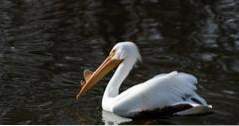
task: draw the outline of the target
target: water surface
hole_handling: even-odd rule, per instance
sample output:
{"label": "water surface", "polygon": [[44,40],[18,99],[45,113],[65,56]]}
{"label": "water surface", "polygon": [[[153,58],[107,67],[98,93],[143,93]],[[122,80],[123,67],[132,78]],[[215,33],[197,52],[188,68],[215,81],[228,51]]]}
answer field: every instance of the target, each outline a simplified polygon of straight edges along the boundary
{"label": "water surface", "polygon": [[[133,41],[139,46],[143,59],[143,63],[138,64],[125,81],[122,90],[148,79],[159,73],[168,72],[175,70],[193,73],[199,79],[198,92],[215,108],[215,113],[209,115],[135,120],[125,122],[121,124],[239,124],[238,118],[239,114],[239,48],[239,2],[235,0],[169,0],[165,1],[155,0],[120,0],[116,1],[104,0],[50,0],[1,0],[0,5],[0,117],[0,124],[106,124],[107,118],[101,108],[101,99],[106,85],[110,78],[110,75],[79,101],[75,100],[84,68],[95,70],[108,54],[113,45],[120,41]],[[109,124],[113,123],[108,120]]]}

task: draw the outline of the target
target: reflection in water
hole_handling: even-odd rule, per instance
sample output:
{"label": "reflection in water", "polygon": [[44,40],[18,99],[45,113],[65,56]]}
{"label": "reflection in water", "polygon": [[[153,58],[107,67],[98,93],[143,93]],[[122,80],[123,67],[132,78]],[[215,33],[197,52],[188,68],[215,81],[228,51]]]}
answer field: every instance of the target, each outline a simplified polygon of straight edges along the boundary
{"label": "reflection in water", "polygon": [[75,0],[23,0],[19,1],[9,0],[2,0],[0,3],[0,101],[0,124],[103,124],[101,112],[101,98],[107,79],[101,82],[101,84],[78,102],[75,98],[82,75],[82,71],[86,68],[94,70],[105,57],[107,53],[116,42],[130,40],[135,41],[141,50],[143,58],[143,63],[133,70],[122,89],[126,89],[134,84],[144,81],[159,73],[175,70],[192,73],[199,78],[199,93],[211,104],[215,107],[216,112],[209,116],[173,118],[167,119],[135,120],[128,123],[131,124],[239,124],[237,117],[239,108],[238,106],[239,100],[238,96],[239,88],[238,84],[239,66],[239,26],[238,10],[239,2],[236,0],[204,0],[200,1],[196,0],[169,0],[165,1],[153,0],[118,0],[120,1],[100,0],[96,1],[90,0],[79,1]]}
{"label": "reflection in water", "polygon": [[105,124],[106,125],[115,125],[123,123],[130,122],[133,120],[129,118],[125,118],[117,115],[111,112],[109,112],[102,110],[102,120]]}

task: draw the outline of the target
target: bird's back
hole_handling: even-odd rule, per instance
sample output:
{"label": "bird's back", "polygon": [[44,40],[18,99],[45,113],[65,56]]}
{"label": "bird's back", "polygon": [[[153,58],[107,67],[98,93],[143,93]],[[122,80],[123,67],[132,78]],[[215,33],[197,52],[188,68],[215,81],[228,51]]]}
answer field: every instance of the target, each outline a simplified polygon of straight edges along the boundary
{"label": "bird's back", "polygon": [[123,92],[115,99],[118,102],[115,102],[114,108],[113,112],[120,114],[125,114],[132,115],[139,112],[152,110],[155,109],[159,109],[178,104],[176,103],[187,102],[185,103],[195,102],[199,103],[203,105],[207,105],[206,101],[202,98],[194,91],[198,88],[196,88],[197,78],[192,75],[175,71],[167,74],[160,74],[145,82],[134,86]]}

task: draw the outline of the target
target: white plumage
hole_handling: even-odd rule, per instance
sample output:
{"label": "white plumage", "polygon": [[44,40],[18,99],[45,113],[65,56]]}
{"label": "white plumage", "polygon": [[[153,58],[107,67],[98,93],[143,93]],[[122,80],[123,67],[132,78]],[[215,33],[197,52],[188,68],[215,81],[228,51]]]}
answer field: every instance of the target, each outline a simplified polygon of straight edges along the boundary
{"label": "white plumage", "polygon": [[[119,90],[120,86],[125,79],[126,78],[136,62],[141,59],[137,46],[131,42],[120,42],[114,46],[110,54],[111,57],[103,63],[103,67],[99,71],[97,68],[96,73],[91,75],[91,79],[96,78],[100,72],[98,72],[106,67],[105,63],[113,60],[122,61],[116,66],[118,66],[112,78],[109,82],[107,86],[103,97],[102,104],[102,108],[107,111],[112,112],[121,116],[128,117],[132,117],[142,112],[148,111],[152,111],[156,109],[163,109],[167,107],[178,107],[178,105],[187,105],[192,106],[185,110],[175,112],[174,115],[180,115],[199,114],[208,112],[211,110],[211,106],[208,106],[207,102],[195,92],[197,88],[196,86],[197,80],[195,76],[186,73],[174,71],[170,73],[166,74],[160,74],[145,82],[134,86],[119,94]],[[87,84],[92,82],[86,81],[86,85]],[[98,79],[95,83],[99,81]]]}

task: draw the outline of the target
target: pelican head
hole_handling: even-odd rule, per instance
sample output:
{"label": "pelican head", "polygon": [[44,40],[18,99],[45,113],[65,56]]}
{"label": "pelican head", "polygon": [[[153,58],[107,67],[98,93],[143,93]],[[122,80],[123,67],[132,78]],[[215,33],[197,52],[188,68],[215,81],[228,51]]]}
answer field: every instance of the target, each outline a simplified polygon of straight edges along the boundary
{"label": "pelican head", "polygon": [[116,44],[112,49],[110,53],[111,55],[112,53],[115,54],[115,58],[119,60],[130,60],[137,61],[137,60],[141,61],[141,56],[139,52],[138,47],[132,42],[120,42]]}
{"label": "pelican head", "polygon": [[141,57],[138,49],[136,45],[132,42],[119,42],[113,47],[109,54],[109,55],[97,69],[93,72],[89,71],[85,71],[84,74],[85,81],[82,81],[82,86],[80,91],[77,95],[76,97],[78,100],[80,96],[84,94],[100,81],[105,76],[111,71],[115,68],[117,67],[124,62],[130,62],[134,64],[137,61],[141,61]]}

